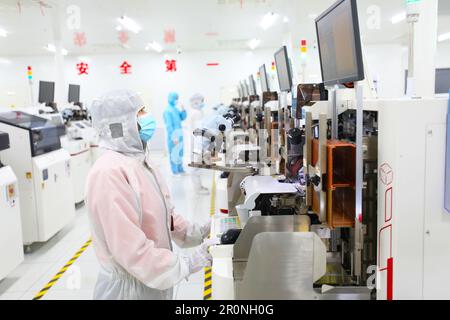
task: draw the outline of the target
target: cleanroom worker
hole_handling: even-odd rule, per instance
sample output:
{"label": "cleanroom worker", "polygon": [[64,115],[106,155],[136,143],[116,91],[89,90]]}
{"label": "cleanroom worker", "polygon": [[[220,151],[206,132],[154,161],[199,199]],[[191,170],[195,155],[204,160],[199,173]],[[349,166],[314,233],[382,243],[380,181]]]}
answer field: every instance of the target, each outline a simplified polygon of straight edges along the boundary
{"label": "cleanroom worker", "polygon": [[[190,133],[192,134],[195,130],[203,128],[203,123],[205,103],[205,99],[203,95],[199,94],[194,94],[190,100],[192,111],[190,111],[188,121],[189,119],[189,123]],[[196,194],[205,195],[209,195],[209,189],[202,185],[200,173],[201,169],[193,168],[192,171],[191,177],[194,189]]]}
{"label": "cleanroom worker", "polygon": [[[103,153],[91,170],[87,184],[87,206],[92,232],[94,248],[101,267],[94,294],[94,299],[136,299],[140,300],[149,299],[161,300],[172,299],[172,288],[181,281],[206,266],[210,265],[211,257],[208,250],[213,241],[206,239],[210,231],[210,223],[200,226],[189,223],[180,216],[175,214],[167,186],[152,162],[145,146],[152,137],[156,127],[154,119],[143,110],[144,105],[141,99],[136,93],[124,90],[112,92],[94,101],[90,110],[94,127],[100,132],[100,143]],[[172,240],[181,248],[200,246],[190,255],[175,254],[172,249]]]}
{"label": "cleanroom worker", "polygon": [[163,115],[167,134],[167,140],[171,170],[174,175],[180,175],[185,174],[183,167],[184,145],[182,123],[187,117],[187,113],[183,107],[181,111],[178,107],[179,97],[177,93],[173,92],[168,95],[168,105]]}

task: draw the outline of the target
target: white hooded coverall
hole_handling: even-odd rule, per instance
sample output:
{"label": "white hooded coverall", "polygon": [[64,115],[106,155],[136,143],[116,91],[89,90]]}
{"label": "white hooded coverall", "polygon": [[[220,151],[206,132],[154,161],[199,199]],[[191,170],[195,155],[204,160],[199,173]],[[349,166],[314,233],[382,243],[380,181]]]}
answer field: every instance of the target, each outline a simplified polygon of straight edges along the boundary
{"label": "white hooded coverall", "polygon": [[93,243],[101,268],[94,295],[94,299],[116,300],[120,299],[159,300],[172,299],[172,288],[190,274],[188,257],[172,253],[171,239],[182,248],[200,245],[205,235],[198,226],[190,224],[180,216],[175,215],[167,187],[146,154],[139,136],[137,121],[137,114],[144,104],[137,95],[129,91],[115,91],[94,102],[90,110],[94,127],[98,129],[100,134],[100,146],[105,153],[97,160],[88,177],[86,201],[93,234]]}

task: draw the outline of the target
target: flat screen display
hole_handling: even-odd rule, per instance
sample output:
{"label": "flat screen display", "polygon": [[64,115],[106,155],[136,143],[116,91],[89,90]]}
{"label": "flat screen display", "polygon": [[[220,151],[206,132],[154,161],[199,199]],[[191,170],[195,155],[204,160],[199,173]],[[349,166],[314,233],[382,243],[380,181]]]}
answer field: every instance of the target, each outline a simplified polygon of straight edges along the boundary
{"label": "flat screen display", "polygon": [[360,81],[364,79],[364,72],[357,7],[356,0],[339,0],[319,17],[316,20],[316,29],[318,41],[323,81],[325,85],[345,84],[351,82]]}
{"label": "flat screen display", "polygon": [[79,103],[80,101],[80,85],[78,85],[70,84],[69,87],[68,102],[71,103]]}
{"label": "flat screen display", "polygon": [[243,98],[242,86],[241,88],[240,84],[237,88],[238,90],[239,98]]}
{"label": "flat screen display", "polygon": [[268,80],[268,78],[265,65],[262,65],[259,70],[260,76],[261,88],[263,93],[266,92],[270,92],[270,88]]}
{"label": "flat screen display", "polygon": [[54,82],[40,81],[39,84],[39,103],[52,103],[54,102],[55,84]]}
{"label": "flat screen display", "polygon": [[249,87],[247,82],[245,79],[243,82],[244,93],[245,97],[249,97],[250,93]]}
{"label": "flat screen display", "polygon": [[288,57],[286,45],[279,50],[279,51],[275,53],[275,60],[277,71],[280,90],[283,92],[292,90],[292,77],[289,59]]}
{"label": "flat screen display", "polygon": [[240,81],[239,85],[241,89],[242,97],[243,98],[247,97],[246,96],[245,87],[243,83],[241,82]]}
{"label": "flat screen display", "polygon": [[436,85],[435,92],[437,94],[445,94],[449,92],[450,88],[450,68],[447,68],[443,69],[437,69],[436,72],[436,78],[435,87]]}
{"label": "flat screen display", "polygon": [[257,95],[256,84],[253,76],[252,74],[249,78],[249,82],[250,86],[249,87],[250,95],[256,96]]}

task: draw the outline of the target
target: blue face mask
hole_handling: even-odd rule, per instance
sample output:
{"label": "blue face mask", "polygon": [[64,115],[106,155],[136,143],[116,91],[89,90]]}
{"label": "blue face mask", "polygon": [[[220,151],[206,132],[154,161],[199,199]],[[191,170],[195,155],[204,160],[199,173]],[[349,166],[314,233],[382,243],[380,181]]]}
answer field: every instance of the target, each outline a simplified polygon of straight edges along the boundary
{"label": "blue face mask", "polygon": [[146,143],[151,140],[152,136],[153,137],[156,130],[156,122],[154,118],[150,115],[146,115],[138,120],[138,122],[141,128],[139,132],[141,140],[145,143]]}

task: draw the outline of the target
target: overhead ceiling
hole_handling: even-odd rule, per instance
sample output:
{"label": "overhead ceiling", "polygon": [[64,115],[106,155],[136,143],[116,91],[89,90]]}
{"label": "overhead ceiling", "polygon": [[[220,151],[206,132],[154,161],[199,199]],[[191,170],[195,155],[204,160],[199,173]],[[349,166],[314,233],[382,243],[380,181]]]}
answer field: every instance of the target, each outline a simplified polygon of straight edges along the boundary
{"label": "overhead ceiling", "polygon": [[[72,55],[83,55],[101,53],[145,52],[145,47],[148,42],[156,41],[162,44],[166,52],[172,52],[179,48],[184,51],[205,50],[213,50],[248,49],[247,43],[251,39],[256,38],[261,40],[261,47],[276,47],[282,44],[283,35],[290,31],[297,36],[315,41],[315,35],[313,15],[319,14],[334,2],[334,0],[154,0],[43,0],[0,0],[0,27],[6,29],[9,34],[6,38],[0,38],[1,56],[49,54],[44,49],[45,44],[57,42],[60,38],[63,46]],[[358,0],[362,38],[365,43],[389,43],[406,41],[407,28],[404,23],[393,25],[389,19],[404,10],[404,0]],[[129,39],[124,46],[119,39],[119,33],[116,29],[118,17],[124,15],[133,18],[143,29],[138,35],[128,31]],[[440,30],[450,33],[450,0],[440,0]],[[275,25],[265,32],[259,26],[262,17],[269,12],[276,12],[280,17]],[[79,30],[69,29],[71,15],[67,12],[74,5],[80,8],[81,25]],[[74,43],[76,33],[84,34],[87,43],[81,46]],[[370,19],[374,14],[380,14],[380,28],[374,28]],[[165,33],[174,30],[174,43],[165,43]],[[284,17],[288,18],[290,22],[283,22]]]}

